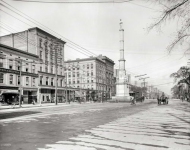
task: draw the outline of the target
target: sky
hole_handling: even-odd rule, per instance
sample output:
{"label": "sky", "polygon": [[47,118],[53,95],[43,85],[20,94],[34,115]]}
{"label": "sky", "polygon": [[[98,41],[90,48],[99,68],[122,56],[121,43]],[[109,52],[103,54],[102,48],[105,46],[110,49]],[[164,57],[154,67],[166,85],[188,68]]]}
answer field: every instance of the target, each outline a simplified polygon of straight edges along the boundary
{"label": "sky", "polygon": [[[115,62],[115,68],[118,68],[119,64],[119,52],[120,46],[119,25],[120,19],[122,19],[124,32],[124,46],[126,65],[126,72],[131,75],[132,81],[136,80],[139,82],[141,81],[134,77],[138,75],[146,74],[148,85],[152,85],[162,91],[168,94],[172,93],[170,88],[174,86],[173,80],[169,77],[171,73],[175,72],[182,66],[186,66],[189,58],[190,59],[189,55],[185,55],[180,45],[169,54],[168,55],[167,46],[171,43],[174,38],[174,32],[179,28],[179,24],[175,21],[166,22],[162,27],[161,32],[155,29],[148,32],[148,27],[158,18],[161,13],[162,7],[150,1],[139,0],[135,0],[131,2],[119,3],[44,3],[28,2],[8,0],[3,0],[4,2],[0,1],[4,6],[1,5],[0,18],[0,35],[3,35],[25,30],[29,28],[38,26],[42,29],[45,26],[52,30],[57,33],[56,36],[67,42],[65,49],[65,60],[80,58],[86,58],[93,55],[85,52],[81,53],[75,50],[82,50],[78,48],[71,48],[71,41],[86,49],[94,54],[99,55],[101,54],[110,58]],[[7,4],[9,4],[9,8],[15,8],[28,16],[24,18],[16,13],[6,8]],[[25,18],[29,17],[40,23],[40,25],[32,22]],[[66,0],[53,0],[59,2]],[[42,23],[44,26],[40,26]]]}

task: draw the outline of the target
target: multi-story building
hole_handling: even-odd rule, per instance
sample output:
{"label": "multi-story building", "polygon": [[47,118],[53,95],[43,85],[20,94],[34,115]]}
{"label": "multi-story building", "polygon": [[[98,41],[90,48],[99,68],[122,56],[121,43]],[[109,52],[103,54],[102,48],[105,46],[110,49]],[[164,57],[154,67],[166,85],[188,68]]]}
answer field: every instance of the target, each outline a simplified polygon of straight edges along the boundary
{"label": "multi-story building", "polygon": [[113,85],[114,87],[113,82],[114,78],[113,77],[113,72],[114,62],[110,59],[104,56],[101,55],[97,57],[93,57],[82,59],[71,60],[65,61],[65,75],[67,79],[67,85],[74,88],[78,88],[84,90],[88,90],[95,91],[98,93],[107,93],[107,98],[109,98],[113,91],[114,93]]}
{"label": "multi-story building", "polygon": [[0,44],[0,93],[4,91],[13,91],[17,92],[21,87],[22,91],[22,95],[24,96],[24,102],[31,102],[31,98],[33,98],[37,97],[38,85],[38,71],[36,68],[38,61],[38,56],[21,50],[4,45]]}
{"label": "multi-story building", "polygon": [[[58,92],[57,92],[59,97],[63,97],[64,94],[65,96],[65,88],[63,64],[64,64],[64,48],[65,42],[52,35],[47,32],[40,29],[36,27],[37,28],[32,28],[25,31],[0,37],[0,43],[4,45],[11,46],[7,49],[11,49],[10,47],[15,48],[12,50],[16,49],[23,53],[27,55],[27,54],[31,56],[31,61],[35,61],[36,65],[35,66],[31,66],[28,62],[24,62],[24,60],[22,65],[28,66],[28,71],[30,66],[31,70],[35,70],[35,72],[38,76],[37,77],[39,82],[35,82],[37,83],[38,91],[37,89],[38,100],[42,100],[42,102],[50,101],[51,98],[55,96],[55,87],[56,75],[55,75],[57,72],[57,86]],[[16,57],[20,57],[21,53],[17,53]],[[12,63],[11,60],[10,63]],[[28,82],[28,77],[27,80]]]}

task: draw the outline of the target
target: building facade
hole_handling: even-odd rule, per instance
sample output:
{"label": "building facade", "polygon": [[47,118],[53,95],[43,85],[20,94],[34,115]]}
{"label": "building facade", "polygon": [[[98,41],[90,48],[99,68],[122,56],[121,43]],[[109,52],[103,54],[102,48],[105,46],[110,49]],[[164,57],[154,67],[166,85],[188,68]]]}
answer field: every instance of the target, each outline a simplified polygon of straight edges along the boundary
{"label": "building facade", "polygon": [[93,91],[100,97],[105,96],[103,97],[110,98],[114,91],[113,86],[114,86],[113,82],[114,80],[113,76],[114,66],[114,62],[110,59],[104,56],[101,55],[97,57],[93,57],[82,59],[71,60],[65,61],[65,68],[64,66],[65,72],[65,76],[67,80],[67,86],[70,87],[77,88],[77,89],[82,91],[86,91],[90,90],[92,93]]}
{"label": "building facade", "polygon": [[[26,58],[27,57],[31,56],[31,61],[32,61],[35,61],[36,65],[34,66],[28,63],[30,62],[30,61],[26,62],[24,61],[22,62],[22,66],[28,65],[28,71],[30,67],[32,69],[30,70],[35,70],[36,76],[35,76],[39,82],[35,82],[37,91],[35,90],[39,102],[50,102],[55,96],[55,82],[57,78],[57,87],[58,99],[62,99],[65,98],[66,92],[65,87],[64,68],[63,70],[64,60],[64,48],[65,42],[52,35],[47,32],[40,29],[36,27],[37,28],[32,28],[25,31],[8,35],[7,35],[0,37],[0,44],[7,45],[9,50],[10,48],[12,51],[16,50],[20,52],[15,55],[15,57],[20,57],[22,51],[22,53],[24,53]],[[27,82],[33,79],[27,78]],[[26,81],[23,81],[23,85],[24,83]],[[12,62],[9,63],[14,63],[14,61]],[[16,69],[18,68],[14,68],[12,69]],[[23,90],[23,94],[25,93]],[[26,67],[21,67],[24,68]],[[57,72],[57,77],[56,75]]]}
{"label": "building facade", "polygon": [[0,93],[5,91],[18,92],[19,88],[22,92],[23,98],[24,103],[30,103],[32,100],[32,98],[37,98],[38,84],[38,69],[37,71],[38,56],[33,54],[28,53],[21,50],[4,45],[0,44]]}

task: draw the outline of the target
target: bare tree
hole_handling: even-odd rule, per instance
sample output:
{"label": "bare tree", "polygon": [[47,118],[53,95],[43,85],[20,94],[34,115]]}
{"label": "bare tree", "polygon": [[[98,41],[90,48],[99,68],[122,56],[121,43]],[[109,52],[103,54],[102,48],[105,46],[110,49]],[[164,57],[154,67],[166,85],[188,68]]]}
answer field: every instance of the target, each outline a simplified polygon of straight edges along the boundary
{"label": "bare tree", "polygon": [[155,0],[157,4],[161,5],[163,8],[162,14],[161,15],[156,22],[153,23],[149,28],[149,30],[156,28],[161,29],[161,26],[165,23],[173,20],[178,19],[178,22],[180,22],[179,27],[178,25],[179,29],[176,32],[175,38],[173,42],[167,47],[168,51],[170,52],[179,44],[183,45],[185,53],[189,51],[190,51],[190,0]]}

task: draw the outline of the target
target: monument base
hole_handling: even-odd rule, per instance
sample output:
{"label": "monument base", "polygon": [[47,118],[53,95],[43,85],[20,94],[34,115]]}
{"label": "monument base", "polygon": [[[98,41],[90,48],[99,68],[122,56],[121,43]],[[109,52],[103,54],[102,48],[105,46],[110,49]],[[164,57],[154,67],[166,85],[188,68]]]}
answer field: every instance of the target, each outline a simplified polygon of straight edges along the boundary
{"label": "monument base", "polygon": [[130,102],[130,96],[116,96],[112,97],[112,99],[108,102],[117,102],[115,103],[120,102],[128,102],[126,103]]}

